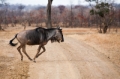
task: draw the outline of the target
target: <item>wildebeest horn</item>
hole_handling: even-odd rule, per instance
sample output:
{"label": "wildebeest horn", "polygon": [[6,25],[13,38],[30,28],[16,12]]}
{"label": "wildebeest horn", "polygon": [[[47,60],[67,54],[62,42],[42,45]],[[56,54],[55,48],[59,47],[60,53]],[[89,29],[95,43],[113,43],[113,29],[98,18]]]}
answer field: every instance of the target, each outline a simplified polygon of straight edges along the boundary
{"label": "wildebeest horn", "polygon": [[59,25],[57,28],[60,29],[61,29]]}
{"label": "wildebeest horn", "polygon": [[60,29],[60,26],[56,27],[59,29]]}

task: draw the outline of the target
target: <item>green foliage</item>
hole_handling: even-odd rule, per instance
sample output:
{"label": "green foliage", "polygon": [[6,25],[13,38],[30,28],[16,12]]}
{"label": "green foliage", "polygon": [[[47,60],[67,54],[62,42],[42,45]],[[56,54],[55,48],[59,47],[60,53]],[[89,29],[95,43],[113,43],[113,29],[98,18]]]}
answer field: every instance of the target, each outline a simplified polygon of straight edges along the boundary
{"label": "green foliage", "polygon": [[100,9],[100,6],[98,5],[95,6],[96,9]]}
{"label": "green foliage", "polygon": [[91,9],[90,12],[91,15],[95,15],[93,14],[98,15],[101,17],[105,17],[105,15],[109,14],[110,10],[110,4],[102,2],[98,4],[95,6],[95,9]]}
{"label": "green foliage", "polygon": [[94,9],[91,9],[90,11],[90,15],[94,15],[95,13]]}
{"label": "green foliage", "polygon": [[104,12],[100,11],[99,10],[98,14],[100,17],[104,17]]}

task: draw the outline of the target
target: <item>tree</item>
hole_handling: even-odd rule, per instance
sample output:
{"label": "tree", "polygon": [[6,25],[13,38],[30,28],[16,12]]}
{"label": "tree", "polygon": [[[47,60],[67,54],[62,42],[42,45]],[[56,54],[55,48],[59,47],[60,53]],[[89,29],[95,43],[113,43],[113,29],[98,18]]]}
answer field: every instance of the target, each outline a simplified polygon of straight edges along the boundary
{"label": "tree", "polygon": [[62,14],[65,8],[65,6],[63,5],[58,6],[59,9],[61,14]]}
{"label": "tree", "polygon": [[106,33],[109,26],[112,21],[112,13],[113,15],[112,10],[113,8],[112,3],[109,3],[105,0],[106,1],[101,0],[103,1],[97,0],[85,0],[91,2],[92,1],[96,1],[96,5],[93,7],[92,8],[90,11],[90,14],[93,15],[99,16],[101,21],[99,26],[100,28],[99,32],[102,33]]}
{"label": "tree", "polygon": [[73,16],[74,18],[73,13],[73,7],[72,2],[73,4],[72,0],[70,0],[70,17],[69,26],[73,27],[71,26],[73,26]]}
{"label": "tree", "polygon": [[22,17],[18,19],[20,19],[19,21],[24,27],[24,31],[26,27],[25,23],[25,19],[21,16],[23,16],[23,12],[22,11],[25,7],[25,6],[20,4],[18,7],[19,11],[19,17]]}
{"label": "tree", "polygon": [[18,8],[21,12],[25,7],[24,5],[19,5]]}
{"label": "tree", "polygon": [[0,6],[0,30],[4,30],[1,25],[2,25],[3,22],[7,23],[6,22],[6,18],[7,8],[4,9],[4,8],[6,5],[5,1],[7,0],[0,0],[1,5]]}
{"label": "tree", "polygon": [[52,10],[52,14],[51,12],[52,19],[51,17],[52,21],[52,25],[53,27],[58,25],[60,22],[61,17],[60,19],[61,15],[58,7],[53,7]]}
{"label": "tree", "polygon": [[52,1],[54,0],[48,0],[47,9],[47,21],[46,25],[49,29],[50,28],[52,27],[51,18],[51,9]]}

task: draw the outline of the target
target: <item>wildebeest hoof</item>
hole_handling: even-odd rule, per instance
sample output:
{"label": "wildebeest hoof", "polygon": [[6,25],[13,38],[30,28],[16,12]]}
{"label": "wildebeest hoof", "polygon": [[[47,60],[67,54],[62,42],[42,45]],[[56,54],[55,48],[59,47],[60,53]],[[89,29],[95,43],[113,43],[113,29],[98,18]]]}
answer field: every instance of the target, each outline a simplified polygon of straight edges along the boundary
{"label": "wildebeest hoof", "polygon": [[37,62],[35,60],[31,60],[35,63]]}
{"label": "wildebeest hoof", "polygon": [[35,57],[38,58],[38,56]]}
{"label": "wildebeest hoof", "polygon": [[37,61],[33,60],[34,63],[37,63],[35,62]]}
{"label": "wildebeest hoof", "polygon": [[23,61],[23,58],[21,58],[21,61]]}
{"label": "wildebeest hoof", "polygon": [[32,61],[31,57],[29,60]]}

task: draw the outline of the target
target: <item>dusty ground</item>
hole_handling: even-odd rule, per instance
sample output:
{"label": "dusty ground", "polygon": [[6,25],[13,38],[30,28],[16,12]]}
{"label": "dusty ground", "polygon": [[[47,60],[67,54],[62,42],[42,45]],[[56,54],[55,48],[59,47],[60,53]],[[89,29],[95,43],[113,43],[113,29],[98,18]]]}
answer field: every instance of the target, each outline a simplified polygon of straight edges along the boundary
{"label": "dusty ground", "polygon": [[107,57],[114,63],[120,67],[120,31],[117,33],[114,32],[116,31],[111,31],[110,33],[104,34],[97,33],[94,29],[89,31],[88,30],[90,29],[84,29],[88,31],[86,32],[90,32],[88,33],[80,34],[76,34],[68,35],[68,36],[83,42],[91,46],[97,50],[101,53],[105,55]]}
{"label": "dusty ground", "polygon": [[[120,79],[120,53],[119,55],[120,49],[119,51],[120,44],[120,40],[119,42],[120,37],[119,33],[98,34],[95,29],[68,29],[64,28],[63,32],[64,32],[65,43],[52,43],[51,45],[50,41],[46,46],[46,50],[48,50],[40,56],[36,61],[38,62],[34,63],[28,60],[26,56],[24,54],[24,60],[22,63],[20,60],[20,56],[16,48],[18,47],[12,47],[8,44],[10,39],[13,38],[16,33],[23,30],[23,28],[19,27],[12,27],[3,32],[0,32],[0,79]],[[33,58],[36,53],[38,46],[27,46],[27,51],[29,55]],[[31,27],[30,27],[26,29],[31,29]]]}

